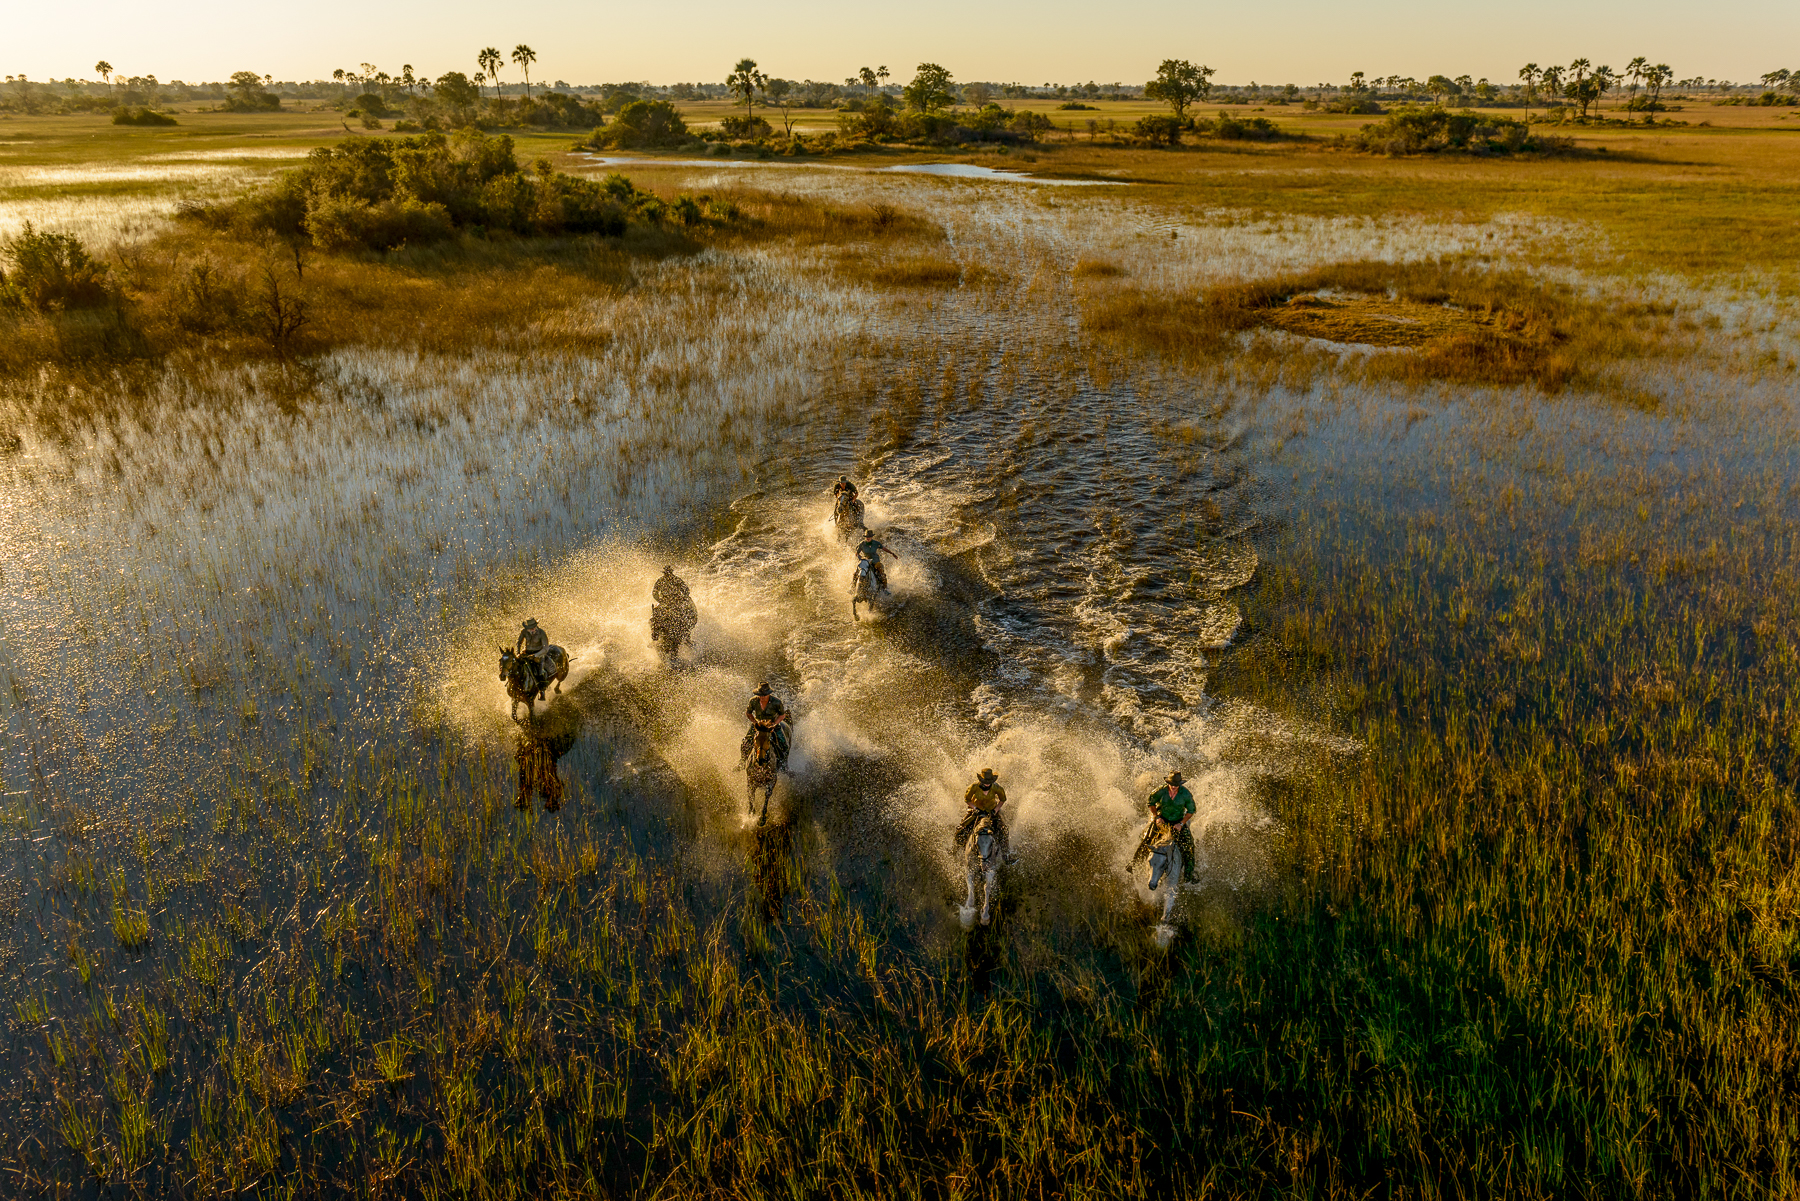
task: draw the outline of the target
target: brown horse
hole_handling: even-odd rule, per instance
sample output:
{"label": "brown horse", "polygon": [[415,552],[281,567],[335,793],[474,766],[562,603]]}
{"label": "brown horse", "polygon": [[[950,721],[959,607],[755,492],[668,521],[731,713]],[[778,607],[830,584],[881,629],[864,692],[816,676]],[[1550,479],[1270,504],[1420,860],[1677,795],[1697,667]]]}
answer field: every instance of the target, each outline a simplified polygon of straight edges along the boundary
{"label": "brown horse", "polygon": [[535,702],[544,699],[545,689],[554,682],[555,692],[560,693],[562,681],[566,679],[572,659],[560,646],[549,645],[543,655],[542,662],[548,674],[542,675],[531,659],[515,655],[512,650],[502,647],[498,677],[506,683],[507,692],[512,702],[509,715],[517,721],[517,705],[522,702],[527,705],[527,721],[533,717]]}
{"label": "brown horse", "polygon": [[760,787],[764,792],[764,802],[758,824],[766,823],[769,804],[777,780],[778,761],[770,729],[759,724],[754,728],[750,753],[746,761],[748,811],[756,814],[755,793]]}

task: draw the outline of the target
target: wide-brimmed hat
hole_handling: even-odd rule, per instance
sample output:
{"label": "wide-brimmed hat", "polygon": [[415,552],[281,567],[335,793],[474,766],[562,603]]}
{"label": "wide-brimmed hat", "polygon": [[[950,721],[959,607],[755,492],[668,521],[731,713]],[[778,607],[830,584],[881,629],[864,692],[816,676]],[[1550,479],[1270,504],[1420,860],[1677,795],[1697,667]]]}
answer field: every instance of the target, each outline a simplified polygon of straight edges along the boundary
{"label": "wide-brimmed hat", "polygon": [[1184,778],[1181,771],[1177,770],[1172,772],[1165,778],[1165,783],[1178,786],[1184,785]]}
{"label": "wide-brimmed hat", "polygon": [[525,628],[537,628],[538,622],[536,618],[529,618],[524,621],[523,626]]}
{"label": "wide-brimmed hat", "polygon": [[773,694],[769,684],[765,682],[758,687],[756,694],[758,696],[768,696]]}
{"label": "wide-brimmed hat", "polygon": [[664,574],[672,574],[674,570],[673,565],[665,565],[663,570]]}
{"label": "wide-brimmed hat", "polygon": [[984,767],[977,773],[977,779],[984,783],[990,783],[998,778],[995,772],[991,767]]}

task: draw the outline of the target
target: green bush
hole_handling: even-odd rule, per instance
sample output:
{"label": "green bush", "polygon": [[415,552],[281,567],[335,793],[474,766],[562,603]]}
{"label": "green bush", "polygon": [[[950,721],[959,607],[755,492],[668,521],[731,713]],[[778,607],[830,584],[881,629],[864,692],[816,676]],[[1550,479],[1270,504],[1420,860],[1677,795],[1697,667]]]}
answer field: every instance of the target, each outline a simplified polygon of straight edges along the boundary
{"label": "green bush", "polygon": [[690,136],[687,126],[673,105],[666,101],[649,101],[637,100],[630,103],[620,110],[612,124],[596,131],[594,141],[597,146],[631,149],[654,148],[677,146],[688,140]]}
{"label": "green bush", "polygon": [[367,138],[315,149],[301,166],[267,189],[222,208],[190,207],[182,215],[214,224],[308,240],[323,250],[389,249],[444,240],[467,228],[523,235],[590,234],[620,235],[634,214],[648,220],[658,219],[660,203],[616,173],[599,182],[558,172],[543,160],[530,175],[519,168],[511,138],[465,129],[450,137],[437,132],[409,138]]}
{"label": "green bush", "polygon": [[319,195],[308,208],[303,226],[315,246],[327,250],[362,248],[385,250],[408,244],[421,245],[443,240],[453,235],[454,227],[443,205],[421,201],[409,195],[372,203],[351,196]]}
{"label": "green bush", "polygon": [[1261,141],[1274,140],[1283,136],[1278,126],[1270,120],[1260,117],[1238,118],[1222,114],[1215,120],[1197,119],[1192,126],[1197,132],[1211,133],[1222,140],[1252,140]]}
{"label": "green bush", "polygon": [[1363,151],[1393,155],[1448,152],[1476,153],[1564,153],[1573,147],[1570,139],[1533,135],[1527,124],[1510,118],[1430,107],[1405,107],[1390,113],[1385,121],[1362,126],[1354,141]]}
{"label": "green bush", "polygon": [[379,117],[386,115],[388,111],[386,103],[382,96],[373,92],[365,92],[357,96],[352,103],[353,109],[363,114]]}
{"label": "green bush", "polygon": [[733,115],[722,118],[721,128],[725,135],[733,140],[756,140],[772,136],[773,129],[769,122],[761,117]]}
{"label": "green bush", "polygon": [[120,106],[112,111],[112,123],[116,125],[137,126],[172,126],[178,123],[174,116],[145,107]]}
{"label": "green bush", "polygon": [[76,236],[39,231],[28,221],[20,233],[0,243],[0,301],[37,310],[67,310],[98,307],[109,303],[114,297],[107,283],[105,266],[94,261]]}
{"label": "green bush", "polygon": [[1154,145],[1178,145],[1187,122],[1171,115],[1164,114],[1142,117],[1135,123],[1134,132],[1140,138]]}

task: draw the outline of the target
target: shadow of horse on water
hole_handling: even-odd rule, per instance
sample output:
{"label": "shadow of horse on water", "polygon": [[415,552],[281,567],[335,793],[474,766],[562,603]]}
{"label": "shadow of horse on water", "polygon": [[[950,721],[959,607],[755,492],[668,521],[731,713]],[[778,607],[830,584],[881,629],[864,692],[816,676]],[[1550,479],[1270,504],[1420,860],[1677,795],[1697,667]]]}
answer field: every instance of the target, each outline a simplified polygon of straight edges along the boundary
{"label": "shadow of horse on water", "polygon": [[583,725],[583,717],[580,707],[565,696],[557,696],[544,711],[519,725],[515,759],[518,768],[516,806],[521,809],[530,809],[534,797],[542,797],[545,812],[554,812],[560,808],[566,787],[557,771],[557,764],[575,744]]}

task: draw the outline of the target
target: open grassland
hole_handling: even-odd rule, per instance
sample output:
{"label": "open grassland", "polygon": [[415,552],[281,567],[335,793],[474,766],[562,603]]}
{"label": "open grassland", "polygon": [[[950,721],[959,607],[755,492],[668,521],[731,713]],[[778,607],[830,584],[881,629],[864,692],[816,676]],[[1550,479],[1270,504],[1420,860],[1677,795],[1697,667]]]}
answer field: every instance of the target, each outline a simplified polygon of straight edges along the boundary
{"label": "open grassland", "polygon": [[[149,216],[110,259],[137,344],[70,356],[73,314],[10,314],[0,418],[0,536],[7,549],[5,863],[0,888],[6,1190],[16,1195],[341,1196],[1793,1196],[1800,1131],[1799,490],[1791,166],[1786,135],[1609,132],[1607,161],[1386,161],[1310,145],[1150,152],[1052,143],[1033,166],[1133,180],[1094,190],[916,179],[825,168],[634,168],[640,188],[719,201],[702,223],[635,223],[622,238],[465,237],[386,253],[307,251],[294,285],[316,316],[283,355],[242,329],[192,333],[178,284],[199,261],[245,277],[294,261],[239,233]],[[906,766],[853,756],[797,820],[743,830],[737,793],[679,761],[672,701],[606,654],[524,737],[454,698],[496,693],[489,654],[525,609],[574,627],[587,601],[572,556],[608,537],[699,548],[728,543],[752,498],[948,444],[1000,481],[1035,450],[1074,462],[1095,441],[1111,474],[1183,481],[1177,537],[1199,555],[1247,560],[1229,591],[1240,620],[1207,637],[1208,771],[1239,784],[1264,819],[1209,827],[1208,862],[1260,865],[1204,878],[1170,952],[1154,951],[1139,899],[1093,870],[1114,852],[1074,832],[1045,852],[990,937],[943,921],[943,870],[886,811],[858,806]],[[106,129],[91,147],[38,139],[0,168],[146,170],[175,148]],[[222,134],[194,135],[231,177],[142,178],[130,196],[231,195],[280,165]],[[909,645],[910,692],[986,658]],[[1054,747],[1100,739],[1069,704],[1047,719]],[[1016,491],[970,503],[1021,542]],[[267,149],[303,149],[326,134],[281,117]],[[974,448],[941,439],[988,414],[1005,433]],[[1146,517],[1093,513],[1124,544]],[[1148,442],[1122,441],[1137,406],[1155,415]],[[994,572],[1009,549],[947,547]],[[19,177],[34,203],[67,183]]]}

